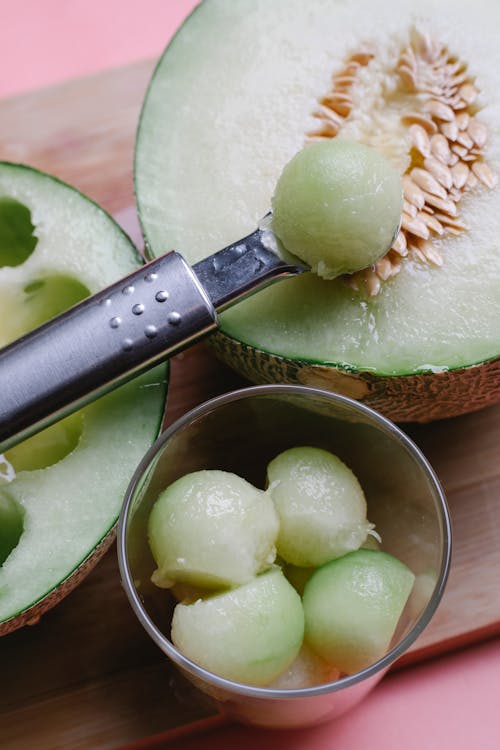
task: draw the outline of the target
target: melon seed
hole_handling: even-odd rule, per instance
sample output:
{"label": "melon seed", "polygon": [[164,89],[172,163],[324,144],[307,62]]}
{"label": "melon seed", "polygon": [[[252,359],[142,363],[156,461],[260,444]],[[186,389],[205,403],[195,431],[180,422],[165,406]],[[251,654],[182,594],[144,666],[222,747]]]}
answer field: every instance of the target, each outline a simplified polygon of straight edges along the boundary
{"label": "melon seed", "polygon": [[[483,151],[488,139],[487,127],[477,118],[480,110],[477,104],[478,89],[465,61],[461,60],[436,38],[413,28],[409,31],[409,43],[401,49],[395,67],[386,74],[391,83],[386,86],[393,100],[399,95],[404,105],[399,118],[401,126],[406,129],[406,166],[402,171],[405,201],[401,229],[388,253],[369,269],[352,274],[346,280],[351,288],[363,289],[371,295],[378,294],[382,283],[398,273],[405,257],[440,266],[444,260],[435,243],[441,236],[466,231],[466,226],[458,219],[458,205],[464,194],[480,184],[492,189],[498,180],[484,159]],[[356,91],[360,84],[361,72],[377,60],[376,49],[363,48],[351,54],[331,80],[331,89],[321,97],[314,115],[319,124],[315,130],[307,133],[307,142],[334,138],[356,121]],[[376,136],[368,134],[365,127],[361,137],[366,143],[388,151],[385,155],[391,158],[391,148],[398,149],[394,142],[382,145],[376,142]],[[380,126],[380,112],[372,113],[374,125]],[[440,217],[432,216],[437,209]]]}

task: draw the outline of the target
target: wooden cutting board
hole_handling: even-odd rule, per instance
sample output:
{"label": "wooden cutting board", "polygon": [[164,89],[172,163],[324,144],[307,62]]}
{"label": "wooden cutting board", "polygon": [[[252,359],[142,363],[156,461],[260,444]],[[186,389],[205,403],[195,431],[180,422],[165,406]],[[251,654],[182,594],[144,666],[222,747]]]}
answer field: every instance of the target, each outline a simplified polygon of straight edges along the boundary
{"label": "wooden cutting board", "polygon": [[[186,724],[207,714],[190,689],[180,682],[142,631],[129,608],[119,583],[114,547],[83,584],[37,624],[0,639],[0,744],[4,750],[19,750],[34,746],[41,750],[102,750],[119,746],[177,725]],[[123,221],[137,236],[132,183],[133,143],[140,106],[153,66],[150,61],[0,102],[0,159],[29,163],[75,185]],[[425,426],[411,426],[407,430],[428,456],[443,484],[449,500],[454,530],[454,556],[448,588],[435,618],[404,660],[406,664],[500,633],[500,543],[500,405],[469,416]],[[169,423],[206,398],[245,384],[242,380],[216,361],[209,349],[201,344],[174,359],[166,418]]]}

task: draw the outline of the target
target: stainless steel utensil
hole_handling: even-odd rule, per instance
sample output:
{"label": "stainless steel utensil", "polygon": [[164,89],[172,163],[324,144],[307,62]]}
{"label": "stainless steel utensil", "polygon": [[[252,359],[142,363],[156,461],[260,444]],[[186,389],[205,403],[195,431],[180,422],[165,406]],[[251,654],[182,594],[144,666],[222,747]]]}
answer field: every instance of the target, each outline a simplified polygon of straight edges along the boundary
{"label": "stainless steel utensil", "polygon": [[255,232],[198,263],[191,268],[178,252],[171,251],[75,306],[9,345],[0,351],[0,454],[12,446],[210,333],[217,327],[217,313],[283,277],[299,274],[307,270],[306,266],[283,261],[278,254],[275,237],[269,227],[269,214]]}

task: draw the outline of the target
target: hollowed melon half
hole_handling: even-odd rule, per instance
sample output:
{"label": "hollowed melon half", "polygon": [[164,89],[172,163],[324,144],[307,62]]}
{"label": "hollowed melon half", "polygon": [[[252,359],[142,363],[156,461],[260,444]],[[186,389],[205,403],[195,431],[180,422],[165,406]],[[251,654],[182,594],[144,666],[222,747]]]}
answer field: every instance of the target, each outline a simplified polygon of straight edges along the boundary
{"label": "hollowed melon half", "polygon": [[[163,367],[150,372],[16,446],[0,456],[0,635],[33,621],[73,589],[93,567],[111,543],[124,492],[137,463],[158,433],[166,391],[166,373]],[[136,268],[142,260],[127,236],[103,210],[72,188],[44,174],[23,166],[0,163],[0,347]]]}
{"label": "hollowed melon half", "polygon": [[500,21],[500,4],[481,0],[472,7],[463,0],[387,0],[383,2],[326,0],[204,0],[176,35],[159,62],[145,100],[136,145],[136,187],[141,221],[150,252],[156,255],[173,246],[193,263],[253,230],[270,206],[276,182],[285,163],[311,139],[341,137],[359,140],[381,150],[405,176],[406,214],[403,225],[408,255],[400,241],[383,264],[354,279],[322,280],[310,274],[282,282],[225,312],[214,344],[221,357],[255,382],[282,381],[320,385],[360,399],[395,419],[425,421],[475,410],[500,399],[499,367],[500,341],[500,206],[496,175],[500,170],[500,50],[496,30]]}

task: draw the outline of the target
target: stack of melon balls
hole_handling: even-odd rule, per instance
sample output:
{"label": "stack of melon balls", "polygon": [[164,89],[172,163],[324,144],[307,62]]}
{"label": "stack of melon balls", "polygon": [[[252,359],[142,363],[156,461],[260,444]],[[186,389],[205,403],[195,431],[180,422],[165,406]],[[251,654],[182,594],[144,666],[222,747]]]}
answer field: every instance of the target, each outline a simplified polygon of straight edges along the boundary
{"label": "stack of melon balls", "polygon": [[[279,689],[305,688],[358,672],[379,660],[388,650],[414,583],[414,575],[405,564],[380,549],[377,533],[368,519],[364,491],[351,469],[334,454],[315,446],[298,446],[281,452],[268,464],[266,490],[258,489],[237,475],[219,470],[202,470],[182,476],[161,493],[151,511],[148,526],[149,544],[157,567],[151,579],[160,588],[170,589],[177,601],[171,623],[171,640],[181,653],[210,672],[236,682]],[[401,215],[402,196],[399,176],[379,154],[362,145],[339,141],[308,146],[285,167],[273,200],[273,229],[288,250],[300,256],[314,271],[328,277],[366,267],[380,257],[391,243]]]}

